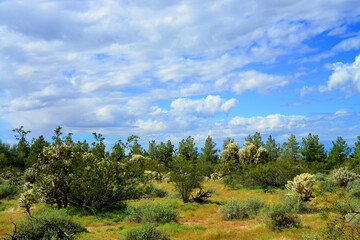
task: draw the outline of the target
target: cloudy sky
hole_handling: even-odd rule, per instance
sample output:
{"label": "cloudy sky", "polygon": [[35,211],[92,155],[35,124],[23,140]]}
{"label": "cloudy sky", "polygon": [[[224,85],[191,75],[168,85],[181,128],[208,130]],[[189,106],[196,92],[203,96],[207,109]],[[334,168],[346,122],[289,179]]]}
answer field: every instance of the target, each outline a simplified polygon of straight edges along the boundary
{"label": "cloudy sky", "polygon": [[54,129],[60,125],[68,132],[76,133],[81,139],[96,131],[104,134],[110,143],[133,134],[139,135],[144,143],[151,139],[159,141],[170,139],[175,142],[190,135],[194,137],[200,147],[209,134],[220,144],[227,137],[232,137],[241,143],[247,134],[260,131],[264,139],[271,134],[279,142],[285,141],[291,132],[300,140],[310,132],[319,135],[321,141],[329,144],[340,135],[352,145],[360,131],[360,5],[358,0],[272,0],[244,1],[230,0],[190,1],[148,0],[131,1],[125,0],[0,0],[0,139],[10,142],[14,140],[12,129],[21,125],[32,132],[29,138],[41,135],[50,138]]}

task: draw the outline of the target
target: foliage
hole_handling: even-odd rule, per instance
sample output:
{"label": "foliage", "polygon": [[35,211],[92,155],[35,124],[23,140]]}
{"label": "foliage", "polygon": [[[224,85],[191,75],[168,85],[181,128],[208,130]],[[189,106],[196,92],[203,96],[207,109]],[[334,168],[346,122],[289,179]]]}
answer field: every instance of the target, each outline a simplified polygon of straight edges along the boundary
{"label": "foliage", "polygon": [[148,183],[143,186],[141,190],[142,194],[142,197],[147,198],[159,197],[161,198],[167,196],[168,193],[164,187],[159,188],[152,184],[153,183]]}
{"label": "foliage", "polygon": [[345,140],[338,136],[336,142],[332,141],[333,146],[332,147],[330,150],[328,158],[329,166],[331,168],[341,165],[346,161],[351,150],[350,149],[347,145]]}
{"label": "foliage", "polygon": [[326,153],[324,149],[324,144],[320,144],[319,141],[318,135],[313,135],[309,133],[307,138],[303,138],[302,141],[302,146],[299,150],[302,156],[302,158],[305,162],[309,163],[318,162],[324,162],[326,158]]}
{"label": "foliage", "polygon": [[290,208],[294,210],[295,213],[310,213],[315,211],[317,209],[309,204],[308,202],[304,202],[300,197],[299,195],[287,195],[282,201],[283,204],[286,205],[290,206]]}
{"label": "foliage", "polygon": [[296,211],[288,204],[284,203],[279,203],[275,204],[271,207],[268,207],[264,209],[261,219],[262,222],[268,227],[273,230],[285,228],[297,227],[301,224],[300,218],[296,215]]}
{"label": "foliage", "polygon": [[29,150],[29,155],[27,159],[26,160],[26,166],[31,166],[36,163],[39,155],[40,154],[42,153],[44,147],[49,147],[50,145],[51,144],[46,141],[45,140],[43,136],[39,136],[36,140],[35,137],[32,141],[32,143]]}
{"label": "foliage", "polygon": [[323,214],[327,218],[327,222],[325,227],[322,232],[322,236],[326,239],[360,239],[360,203],[359,199],[352,198],[347,197],[341,194],[339,196],[339,200],[337,201],[329,200],[330,207],[325,208]]}
{"label": "foliage", "polygon": [[228,144],[230,143],[234,143],[236,141],[232,138],[228,137],[224,140],[223,144],[222,148],[223,146],[223,150],[225,150],[226,149]]}
{"label": "foliage", "polygon": [[70,193],[70,203],[75,206],[85,206],[104,207],[117,202],[128,199],[137,198],[141,196],[141,192],[138,186],[143,180],[144,167],[146,159],[139,155],[135,155],[130,159],[126,158],[121,162],[116,162],[107,157],[99,159],[93,153],[83,153],[81,156],[81,165],[75,169],[74,173],[75,179],[72,185]]}
{"label": "foliage", "polygon": [[353,181],[360,178],[360,176],[349,170],[348,169],[347,167],[341,167],[341,168],[333,170],[331,174],[331,176],[333,180],[335,185],[340,186],[346,186],[348,182]]}
{"label": "foliage", "polygon": [[351,195],[355,197],[359,197],[360,199],[360,179],[356,179],[356,180],[349,182],[348,183],[346,187],[346,192],[347,192]]}
{"label": "foliage", "polygon": [[255,217],[262,208],[265,207],[265,203],[261,201],[258,197],[254,197],[248,199],[244,201],[237,199],[230,199],[219,209],[219,213],[224,220],[241,219],[251,218],[255,218]]}
{"label": "foliage", "polygon": [[140,227],[129,230],[125,233],[124,240],[168,240],[170,239],[167,234],[162,231],[158,230],[154,225],[150,224],[144,224]]}
{"label": "foliage", "polygon": [[264,143],[263,144],[261,136],[259,132],[256,132],[252,135],[249,134],[245,139],[245,142],[248,142],[254,144],[254,145],[256,149],[256,150],[260,148],[261,147],[263,147]]}
{"label": "foliage", "polygon": [[174,184],[177,191],[181,194],[183,202],[189,202],[191,195],[192,191],[197,188],[202,188],[202,184],[204,180],[202,169],[200,164],[197,163],[197,161],[187,160],[185,156],[181,155],[177,156],[170,173],[170,179]]}
{"label": "foliage", "polygon": [[76,167],[76,158],[68,145],[61,144],[63,145],[54,145],[49,147],[45,147],[36,164],[34,170],[35,168],[36,181],[39,185],[41,189],[41,193],[48,203],[52,203],[56,202],[58,208],[67,207],[68,203],[71,186],[75,178],[74,179],[73,171]]}
{"label": "foliage", "polygon": [[202,152],[199,157],[202,161],[208,162],[212,164],[214,164],[218,163],[219,157],[217,153],[218,151],[214,148],[216,147],[216,143],[214,142],[210,136],[208,136],[205,142],[205,144],[204,148],[201,148]]}
{"label": "foliage", "polygon": [[48,239],[71,239],[69,238],[77,233],[83,232],[87,231],[81,224],[73,220],[63,212],[61,211],[47,209],[47,210],[36,213],[34,216],[28,216],[23,220],[17,223],[12,235],[12,239],[25,239],[29,240]]}
{"label": "foliage", "polygon": [[299,142],[297,142],[295,135],[291,134],[287,142],[284,142],[280,150],[280,158],[283,160],[287,161],[296,162],[299,160],[300,156],[299,151],[300,147],[299,146]]}
{"label": "foliage", "polygon": [[4,184],[0,184],[0,199],[9,198],[9,197],[13,197],[17,194],[18,190],[17,192],[17,187],[15,185],[7,183],[2,183]]}
{"label": "foliage", "polygon": [[129,206],[127,210],[128,215],[128,220],[134,222],[140,222],[163,223],[161,224],[170,222],[175,221],[179,214],[177,210],[170,204],[165,204],[157,202],[150,204],[148,203],[144,205],[140,206]]}
{"label": "foliage", "polygon": [[316,181],[326,181],[328,177],[329,176],[323,173],[319,172],[315,174],[315,177]]}
{"label": "foliage", "polygon": [[312,191],[313,186],[316,180],[315,179],[315,175],[314,175],[307,173],[303,173],[295,177],[293,181],[288,181],[288,182],[285,186],[285,187],[294,194],[298,194],[302,201],[310,201],[311,198],[313,198]]}
{"label": "foliage", "polygon": [[274,138],[270,135],[267,140],[264,146],[268,153],[268,157],[270,161],[274,161],[278,158],[280,150],[280,148],[279,144],[276,144],[276,142]]}
{"label": "foliage", "polygon": [[299,165],[286,161],[273,161],[265,164],[250,165],[245,167],[241,173],[237,175],[238,180],[239,178],[240,183],[246,186],[253,186],[255,185],[265,187],[269,186],[273,186],[277,187],[284,186],[288,181],[293,179],[297,175],[304,171]]}

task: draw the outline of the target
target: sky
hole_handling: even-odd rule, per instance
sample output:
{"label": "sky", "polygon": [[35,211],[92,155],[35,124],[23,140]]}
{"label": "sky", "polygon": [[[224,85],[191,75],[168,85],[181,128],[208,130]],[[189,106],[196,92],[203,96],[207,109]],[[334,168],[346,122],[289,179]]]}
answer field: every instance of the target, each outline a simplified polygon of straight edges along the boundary
{"label": "sky", "polygon": [[191,0],[187,1],[149,0],[130,1],[123,0],[0,0],[0,140],[11,143],[15,142],[12,129],[21,126],[26,130],[31,130],[28,139],[42,135],[50,139],[56,126],[62,126],[65,133],[72,132],[76,138],[91,138],[92,131],[102,133],[109,145],[132,134],[139,135],[144,145],[150,140],[163,141],[169,139],[175,143],[191,135],[199,147],[203,146],[205,139],[210,134],[220,147],[227,136],[241,143],[248,134],[259,131],[265,140],[270,134],[280,143],[286,141],[290,134],[295,134],[299,142],[310,133],[319,135],[319,140],[329,148],[337,136],[341,136],[352,146],[360,134],[360,6],[359,0],[262,0],[248,1],[226,0]]}

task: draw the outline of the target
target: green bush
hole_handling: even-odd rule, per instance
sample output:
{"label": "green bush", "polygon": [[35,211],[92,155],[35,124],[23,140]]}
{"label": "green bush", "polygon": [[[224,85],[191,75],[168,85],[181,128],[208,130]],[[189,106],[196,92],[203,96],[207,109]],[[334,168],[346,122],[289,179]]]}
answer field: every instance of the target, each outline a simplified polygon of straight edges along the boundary
{"label": "green bush", "polygon": [[277,229],[286,228],[296,227],[300,225],[300,218],[296,215],[296,211],[288,204],[282,203],[277,203],[271,207],[265,208],[265,209],[262,216],[262,222],[268,227],[273,230]]}
{"label": "green bush", "polygon": [[154,225],[150,224],[144,224],[140,227],[131,229],[125,233],[124,240],[168,240],[170,239],[167,234],[162,231],[158,230]]}
{"label": "green bush", "polygon": [[34,217],[27,216],[24,220],[21,221],[16,224],[16,231],[14,234],[15,239],[25,239],[29,240],[48,239],[70,239],[64,233],[64,232],[69,235],[87,231],[84,227],[82,227],[80,223],[76,222],[67,215],[62,211],[52,209],[50,210],[42,211],[34,215]]}
{"label": "green bush", "polygon": [[319,172],[315,174],[315,177],[316,181],[326,181],[328,176],[326,174]]}
{"label": "green bush", "polygon": [[316,191],[318,192],[316,193],[331,192],[332,192],[334,188],[333,184],[331,182],[327,181],[320,181]]}
{"label": "green bush", "polygon": [[142,193],[144,198],[150,198],[159,197],[161,198],[167,196],[168,193],[164,187],[158,188],[160,187],[157,187],[151,183],[147,184],[142,187]]}
{"label": "green bush", "polygon": [[300,197],[297,195],[288,195],[290,196],[286,196],[282,201],[282,202],[284,205],[288,205],[291,209],[293,209],[295,213],[310,213],[315,211],[316,209],[313,207],[307,202],[302,201]]}
{"label": "green bush", "polygon": [[14,197],[17,193],[17,189],[14,185],[5,183],[4,183],[0,185],[0,199],[6,198],[9,197]]}
{"label": "green bush", "polygon": [[355,197],[360,197],[360,179],[359,179],[352,181],[347,184],[346,191],[351,195]]}
{"label": "green bush", "polygon": [[258,197],[253,197],[255,198],[249,198],[248,200],[244,201],[236,199],[229,199],[224,206],[223,206],[219,209],[219,213],[222,217],[224,220],[239,219],[254,218],[258,213],[265,205],[265,203],[261,201]]}
{"label": "green bush", "polygon": [[143,222],[160,223],[167,223],[172,221],[176,221],[176,217],[179,215],[178,211],[170,204],[154,203],[152,204],[146,204],[142,206],[129,206],[127,210],[128,215],[128,220],[134,222],[140,222],[145,221]]}

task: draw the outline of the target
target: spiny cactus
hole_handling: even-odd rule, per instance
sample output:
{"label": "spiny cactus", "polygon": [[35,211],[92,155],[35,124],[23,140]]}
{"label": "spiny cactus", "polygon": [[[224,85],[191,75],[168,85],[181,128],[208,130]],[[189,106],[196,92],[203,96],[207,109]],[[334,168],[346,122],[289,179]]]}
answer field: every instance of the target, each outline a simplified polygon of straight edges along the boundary
{"label": "spiny cactus", "polygon": [[336,169],[332,171],[331,175],[335,185],[340,186],[346,186],[348,182],[353,181],[357,179],[360,179],[360,175],[358,175],[355,173],[349,170],[348,169],[347,167],[343,168]]}
{"label": "spiny cactus", "polygon": [[302,200],[303,201],[309,201],[313,197],[312,192],[312,188],[316,180],[314,175],[307,173],[303,173],[301,174],[296,176],[293,181],[288,181],[285,187],[294,194],[298,194]]}

